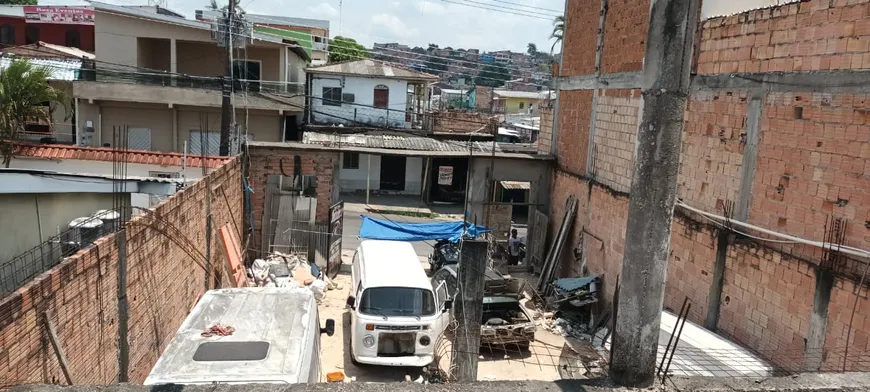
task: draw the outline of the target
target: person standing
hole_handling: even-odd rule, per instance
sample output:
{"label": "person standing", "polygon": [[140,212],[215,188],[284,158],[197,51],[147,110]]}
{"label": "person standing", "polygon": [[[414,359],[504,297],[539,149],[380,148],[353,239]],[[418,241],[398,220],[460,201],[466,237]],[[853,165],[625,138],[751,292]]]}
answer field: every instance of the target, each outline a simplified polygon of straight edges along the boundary
{"label": "person standing", "polygon": [[520,248],[522,244],[521,240],[518,236],[518,233],[516,229],[512,229],[511,234],[508,241],[508,265],[514,266],[519,264]]}

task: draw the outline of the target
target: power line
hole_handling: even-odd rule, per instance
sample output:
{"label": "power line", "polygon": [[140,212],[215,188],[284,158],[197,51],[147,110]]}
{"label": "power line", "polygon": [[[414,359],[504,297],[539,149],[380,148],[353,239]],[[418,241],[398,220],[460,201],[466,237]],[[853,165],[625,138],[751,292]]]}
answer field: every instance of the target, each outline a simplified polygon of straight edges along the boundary
{"label": "power line", "polygon": [[492,11],[499,12],[521,16],[546,20],[552,20],[554,17],[549,17],[539,16],[517,12],[513,12],[508,10],[496,8],[490,8],[472,4],[462,3],[457,1],[445,0],[441,0],[444,2],[475,8]]}
{"label": "power line", "polygon": [[490,0],[496,3],[502,3],[516,6],[547,11],[554,12],[560,15],[563,14],[563,10],[558,10],[541,7],[525,5],[519,3],[515,3],[507,1],[501,0]]}
{"label": "power line", "polygon": [[[545,16],[551,19],[561,14],[561,12],[551,11],[551,13],[546,13],[537,11],[522,9],[514,7],[510,7],[502,5],[472,0],[463,0],[467,3],[476,4],[481,5],[487,7],[491,7],[500,10],[504,10],[498,12],[502,12],[513,13],[509,11],[519,12],[527,16],[538,15]],[[558,15],[553,15],[552,13],[556,13]]]}

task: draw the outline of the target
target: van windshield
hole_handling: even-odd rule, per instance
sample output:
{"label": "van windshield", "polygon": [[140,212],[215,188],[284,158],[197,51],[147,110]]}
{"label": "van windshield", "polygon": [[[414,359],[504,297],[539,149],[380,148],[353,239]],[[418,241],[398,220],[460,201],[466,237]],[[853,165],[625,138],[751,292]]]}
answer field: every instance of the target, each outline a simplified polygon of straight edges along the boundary
{"label": "van windshield", "polygon": [[419,316],[427,316],[435,313],[435,307],[434,298],[431,290],[417,288],[397,287],[379,287],[366,289],[362,295],[359,306],[359,310],[362,314],[381,316],[408,316],[412,317]]}

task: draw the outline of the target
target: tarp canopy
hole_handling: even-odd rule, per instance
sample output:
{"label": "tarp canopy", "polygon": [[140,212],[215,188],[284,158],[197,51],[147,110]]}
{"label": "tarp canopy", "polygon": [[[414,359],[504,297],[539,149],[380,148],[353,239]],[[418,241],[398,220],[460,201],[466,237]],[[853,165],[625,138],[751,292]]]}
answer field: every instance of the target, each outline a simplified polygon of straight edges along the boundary
{"label": "tarp canopy", "polygon": [[363,215],[359,234],[361,238],[367,239],[401,241],[421,241],[447,239],[453,242],[459,241],[464,234],[466,238],[473,238],[493,230],[486,227],[460,221],[449,222],[419,223],[397,222],[372,218]]}

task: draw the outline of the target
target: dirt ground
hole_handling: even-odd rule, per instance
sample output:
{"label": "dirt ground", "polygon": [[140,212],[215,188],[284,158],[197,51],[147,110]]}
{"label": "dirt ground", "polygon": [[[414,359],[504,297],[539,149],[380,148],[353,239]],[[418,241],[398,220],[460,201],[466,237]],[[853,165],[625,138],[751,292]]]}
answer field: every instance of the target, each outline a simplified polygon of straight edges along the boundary
{"label": "dirt ground", "polygon": [[[536,334],[536,340],[527,351],[511,349],[507,353],[503,350],[482,348],[479,359],[478,380],[484,381],[501,380],[536,380],[549,381],[567,378],[578,378],[578,369],[573,358],[573,352],[568,349],[562,337],[539,328]],[[350,289],[349,258],[345,255],[346,261],[342,271],[334,281],[340,285],[340,289],[328,291],[320,306],[321,325],[328,318],[336,321],[336,331],[333,337],[322,336],[322,359],[323,373],[342,371],[347,379],[353,379],[357,382],[380,382],[403,381],[407,378],[414,380],[421,376],[422,369],[372,366],[356,366],[351,363],[349,351],[349,332],[350,323],[349,314],[345,304]],[[450,356],[450,340],[445,337],[438,345],[438,351],[442,356],[438,362],[442,370],[449,370]],[[421,257],[421,262],[425,262],[425,257]]]}

